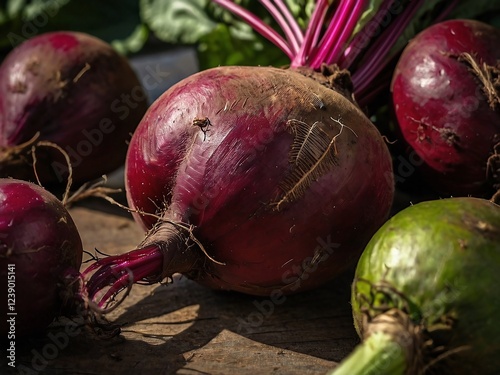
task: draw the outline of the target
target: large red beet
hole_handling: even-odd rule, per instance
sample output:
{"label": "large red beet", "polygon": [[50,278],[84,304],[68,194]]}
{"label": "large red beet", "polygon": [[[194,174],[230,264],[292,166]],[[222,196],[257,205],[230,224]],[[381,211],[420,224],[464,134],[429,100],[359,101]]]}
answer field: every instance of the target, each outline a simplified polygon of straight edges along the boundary
{"label": "large red beet", "polygon": [[372,235],[387,218],[394,194],[391,160],[386,144],[376,128],[353,102],[333,88],[329,88],[296,71],[261,67],[220,67],[198,73],[178,83],[162,95],[150,108],[132,138],[126,162],[126,187],[131,209],[159,216],[135,213],[136,220],[151,231],[138,249],[122,256],[105,258],[89,267],[85,273],[98,269],[87,284],[90,297],[98,299],[96,295],[109,284],[114,284],[106,297],[99,299],[101,306],[113,294],[131,281],[157,282],[178,272],[210,287],[233,290],[259,295],[297,292],[318,286],[335,277],[355,261]]}

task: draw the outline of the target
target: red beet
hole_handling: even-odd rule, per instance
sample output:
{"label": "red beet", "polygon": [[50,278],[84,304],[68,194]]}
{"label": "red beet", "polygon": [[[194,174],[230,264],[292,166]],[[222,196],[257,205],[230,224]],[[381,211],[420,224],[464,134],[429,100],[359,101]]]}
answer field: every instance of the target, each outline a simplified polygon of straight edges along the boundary
{"label": "red beet", "polygon": [[42,331],[58,316],[64,313],[74,302],[73,293],[77,292],[79,268],[82,261],[82,243],[76,227],[69,213],[58,199],[40,186],[24,181],[9,179],[0,179],[0,279],[3,286],[0,293],[2,304],[1,310],[3,318],[0,327],[2,337],[14,340],[11,336],[17,337]]}
{"label": "red beet", "polygon": [[423,31],[412,40],[403,52],[393,76],[392,87],[394,110],[401,133],[408,145],[423,161],[419,168],[426,181],[438,192],[455,195],[482,195],[491,193],[493,185],[500,189],[500,174],[497,169],[500,149],[500,48],[500,30],[478,21],[470,20],[450,20],[433,25]]}
{"label": "red beet", "polygon": [[[155,283],[180,272],[209,287],[270,296],[307,290],[325,283],[353,264],[372,235],[387,218],[394,194],[392,163],[385,141],[354,99],[369,103],[380,91],[380,86],[374,87],[375,78],[387,67],[393,45],[424,1],[407,2],[393,18],[390,0],[376,3],[347,0],[338,3],[320,0],[316,3],[307,27],[303,31],[284,2],[261,2],[279,27],[281,33],[232,0],[212,0],[240,18],[283,51],[290,59],[290,69],[255,67],[219,67],[201,72],[178,83],[162,95],[149,109],[132,138],[126,161],[126,189],[129,204],[136,220],[149,232],[137,249],[125,254],[101,259],[83,271],[87,278],[85,292],[102,308],[120,291],[134,283]],[[373,33],[373,29],[387,15],[390,20],[381,33]],[[366,69],[356,66],[359,61],[367,61]],[[364,15],[369,15],[361,27],[357,28]]]}
{"label": "red beet", "polygon": [[[393,18],[390,0],[376,3],[346,0],[339,3],[320,0],[316,3],[307,27],[303,31],[284,2],[261,2],[279,27],[279,33],[247,9],[230,0],[212,0],[244,21],[283,51],[290,59],[290,69],[255,67],[219,67],[201,72],[178,83],[162,95],[149,109],[132,138],[126,161],[126,186],[128,201],[136,219],[149,233],[137,249],[122,255],[103,258],[84,270],[87,296],[103,308],[120,291],[135,283],[155,283],[180,272],[209,287],[270,296],[307,290],[325,283],[353,264],[372,235],[387,218],[395,192],[391,158],[384,140],[354,99],[354,95],[366,105],[378,94],[380,87],[373,87],[376,77],[389,65],[391,48],[424,1],[407,2]],[[390,20],[381,33],[374,35],[373,29],[387,15]],[[366,69],[356,68],[358,61],[367,61]],[[361,27],[357,28],[364,15],[369,15]]]}
{"label": "red beet", "polygon": [[[109,44],[92,36],[77,32],[60,31],[42,34],[26,41],[11,51],[0,67],[0,176],[27,179],[33,179],[33,168],[31,164],[30,147],[19,147],[39,133],[39,139],[56,143],[69,154],[73,170],[73,179],[77,184],[97,178],[116,169],[124,163],[128,140],[148,107],[146,95],[138,79],[125,58],[117,53]],[[59,151],[42,147],[37,152],[37,170],[44,186],[65,183],[68,173],[67,164]]]}
{"label": "red beet", "polygon": [[[393,199],[393,182],[390,156],[386,144],[375,127],[354,103],[341,94],[296,71],[261,67],[220,67],[198,73],[173,86],[152,105],[134,134],[129,149],[126,166],[126,188],[130,207],[139,211],[158,214],[160,218],[136,213],[135,218],[150,232],[138,249],[122,256],[105,258],[86,269],[86,274],[98,268],[87,284],[88,294],[102,305],[115,293],[131,281],[157,282],[178,272],[213,288],[234,290],[257,295],[298,292],[318,286],[335,277],[355,261],[372,235],[386,219]],[[109,284],[114,285],[102,299],[96,295]]]}

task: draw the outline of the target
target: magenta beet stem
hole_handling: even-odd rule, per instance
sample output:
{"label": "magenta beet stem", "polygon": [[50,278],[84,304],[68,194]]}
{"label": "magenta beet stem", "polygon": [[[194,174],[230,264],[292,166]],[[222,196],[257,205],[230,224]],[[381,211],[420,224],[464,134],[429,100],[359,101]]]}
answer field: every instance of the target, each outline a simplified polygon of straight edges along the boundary
{"label": "magenta beet stem", "polygon": [[[114,296],[134,283],[142,282],[149,284],[160,281],[162,272],[163,260],[163,255],[158,246],[154,244],[143,248],[139,249],[120,255],[106,257],[97,261],[86,269],[82,274],[84,278],[97,269],[97,270],[86,283],[86,291],[90,300],[95,302],[100,309]],[[104,290],[109,287],[105,294],[96,301],[93,300],[99,292]]]}

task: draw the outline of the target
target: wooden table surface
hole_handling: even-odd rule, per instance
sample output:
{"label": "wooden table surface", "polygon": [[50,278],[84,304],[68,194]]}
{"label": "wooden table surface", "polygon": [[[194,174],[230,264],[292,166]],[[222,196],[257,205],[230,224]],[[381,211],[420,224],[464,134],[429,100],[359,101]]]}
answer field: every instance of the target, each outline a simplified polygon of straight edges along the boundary
{"label": "wooden table surface", "polygon": [[[174,283],[166,285],[135,285],[123,304],[107,316],[109,320],[121,325],[121,335],[107,339],[99,338],[72,322],[63,320],[52,325],[47,336],[43,338],[31,339],[26,343],[18,344],[16,350],[17,371],[1,371],[2,374],[117,374],[287,374],[323,374],[349,353],[358,341],[353,325],[348,296],[353,273],[348,272],[337,280],[316,290],[286,297],[282,304],[277,305],[266,299],[234,293],[213,291],[181,276],[175,277]],[[85,250],[92,251],[96,248],[108,254],[114,254],[131,250],[140,242],[144,234],[127,213],[117,208],[109,209],[109,204],[93,202],[84,206],[73,207],[70,211],[81,233]],[[54,337],[60,332],[70,332],[55,345]],[[2,368],[6,358],[2,355]]]}

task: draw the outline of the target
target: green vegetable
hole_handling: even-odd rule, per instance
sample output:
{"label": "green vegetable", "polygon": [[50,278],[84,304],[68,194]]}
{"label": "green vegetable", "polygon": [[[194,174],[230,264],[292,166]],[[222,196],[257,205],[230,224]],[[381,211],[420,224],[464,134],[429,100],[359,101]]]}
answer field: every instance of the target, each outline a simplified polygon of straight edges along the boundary
{"label": "green vegetable", "polygon": [[363,341],[344,362],[331,373],[338,375],[379,375],[428,374],[472,374],[491,375],[500,373],[500,326],[496,318],[500,315],[500,296],[498,289],[500,282],[500,206],[487,200],[475,198],[450,198],[420,203],[401,211],[382,226],[369,243],[359,261],[352,289],[352,302],[355,327]]}
{"label": "green vegetable", "polygon": [[[183,44],[195,45],[199,50],[201,69],[222,65],[268,65],[279,66],[287,62],[286,56],[277,48],[232,14],[214,5],[211,0],[85,0],[7,0],[0,4],[0,55],[4,55],[22,41],[44,32],[60,30],[69,30],[86,32],[110,43],[120,52],[126,54],[136,53],[160,41],[163,48]],[[489,0],[460,0],[450,17],[480,19],[484,22],[500,25],[500,6],[497,2]],[[439,10],[450,3],[456,3],[443,0],[425,0],[421,12],[416,14],[405,33],[397,44],[395,50],[399,50],[415,33],[427,26]],[[302,30],[306,29],[317,0],[282,0],[288,8]],[[276,24],[258,0],[236,0],[235,2],[252,12],[275,28]],[[370,0],[354,34],[375,15],[384,0]]]}
{"label": "green vegetable", "polygon": [[208,15],[205,11],[207,0],[184,0],[180,1],[148,0],[140,0],[140,7],[141,17],[146,24],[151,28],[157,37],[164,41],[171,43],[184,43],[191,44],[196,42],[204,35],[212,31],[216,24]]}

